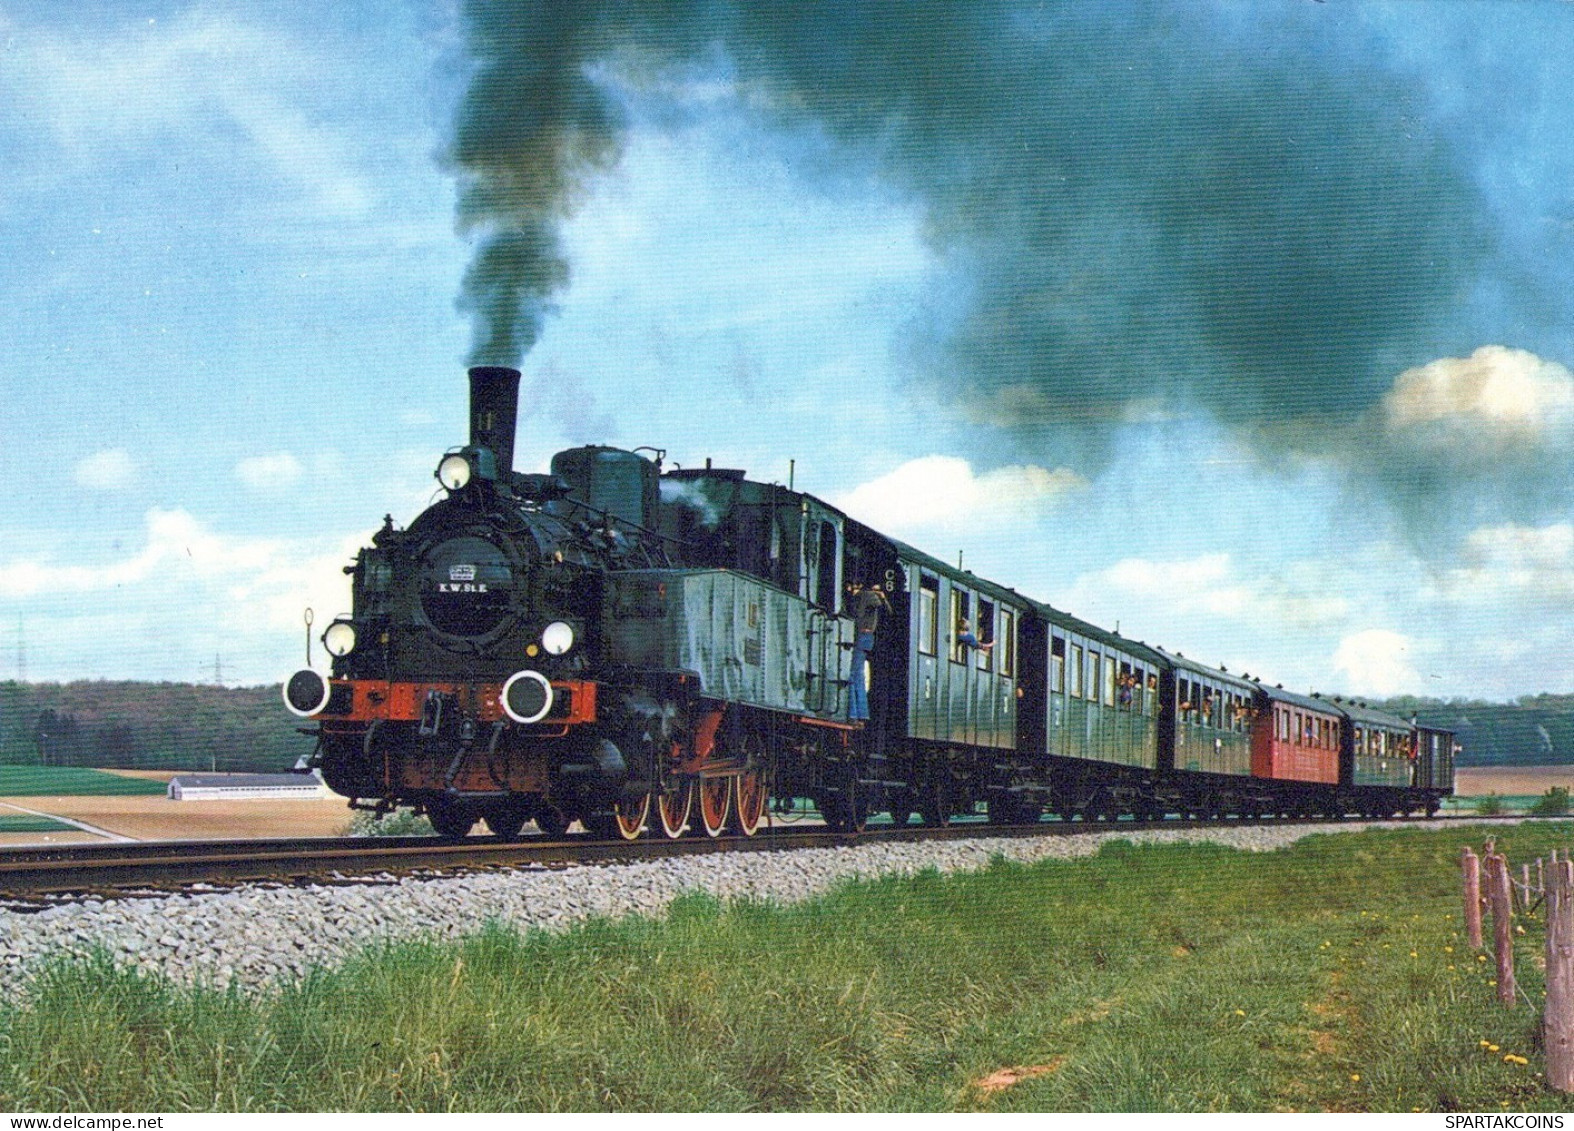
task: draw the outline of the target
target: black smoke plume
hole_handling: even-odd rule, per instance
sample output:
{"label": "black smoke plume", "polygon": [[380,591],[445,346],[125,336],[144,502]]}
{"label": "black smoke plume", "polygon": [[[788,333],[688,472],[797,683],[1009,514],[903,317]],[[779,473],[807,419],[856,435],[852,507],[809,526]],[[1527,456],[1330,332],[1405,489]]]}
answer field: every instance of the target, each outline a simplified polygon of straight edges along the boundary
{"label": "black smoke plume", "polygon": [[457,127],[451,160],[464,179],[461,226],[484,238],[462,303],[477,319],[476,360],[513,365],[534,340],[553,297],[569,276],[554,234],[593,174],[617,161],[624,125],[618,99],[593,76],[623,67],[623,97],[665,97],[637,76],[723,65],[766,129],[819,129],[836,150],[923,203],[927,236],[950,281],[907,346],[915,369],[947,390],[966,412],[1048,455],[1096,451],[1101,437],[1142,413],[1196,412],[1306,447],[1319,443],[1307,419],[1353,422],[1373,407],[1398,371],[1465,344],[1439,337],[1488,249],[1476,187],[1435,128],[1419,83],[1395,70],[1335,5],[1225,6],[1155,3],[883,3],[834,0],[520,4],[471,0],[464,13],[477,69]]}

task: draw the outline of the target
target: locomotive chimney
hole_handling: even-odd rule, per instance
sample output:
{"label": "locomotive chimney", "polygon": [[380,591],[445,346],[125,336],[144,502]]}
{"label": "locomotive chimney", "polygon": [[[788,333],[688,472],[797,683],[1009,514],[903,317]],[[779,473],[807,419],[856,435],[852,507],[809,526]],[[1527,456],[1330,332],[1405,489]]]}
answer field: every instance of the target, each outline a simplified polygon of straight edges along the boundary
{"label": "locomotive chimney", "polygon": [[515,436],[520,370],[499,366],[477,366],[469,369],[470,389],[470,445],[489,448],[496,458],[498,475],[505,480],[512,470],[512,454]]}

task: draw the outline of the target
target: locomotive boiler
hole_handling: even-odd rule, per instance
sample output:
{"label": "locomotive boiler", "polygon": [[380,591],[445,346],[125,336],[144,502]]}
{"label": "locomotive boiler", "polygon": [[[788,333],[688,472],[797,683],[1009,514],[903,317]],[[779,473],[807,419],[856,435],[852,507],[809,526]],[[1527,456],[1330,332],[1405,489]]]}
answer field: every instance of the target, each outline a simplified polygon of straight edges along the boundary
{"label": "locomotive boiler", "polygon": [[[834,808],[839,785],[825,786],[825,748],[851,727],[836,718],[847,664],[843,626],[761,577],[715,568],[738,522],[719,530],[702,482],[674,470],[666,522],[661,518],[662,453],[590,446],[560,452],[546,475],[514,472],[512,454],[520,373],[510,368],[472,368],[470,443],[443,455],[434,473],[445,495],[402,531],[388,520],[352,565],[352,610],[321,634],[333,663],[330,677],[304,668],[285,685],[288,708],[318,722],[315,762],[330,788],[374,810],[413,804],[446,836],[464,835],[479,818],[497,835],[514,837],[528,820],[555,834],[576,820],[597,834],[633,837],[654,823],[674,837],[693,827],[715,836],[729,826],[753,834],[778,776],[765,745],[807,748],[809,771],[784,775]],[[803,520],[809,511],[783,491],[763,508]],[[760,558],[765,569],[778,568],[798,526],[792,530]],[[735,489],[742,476],[719,473]]]}

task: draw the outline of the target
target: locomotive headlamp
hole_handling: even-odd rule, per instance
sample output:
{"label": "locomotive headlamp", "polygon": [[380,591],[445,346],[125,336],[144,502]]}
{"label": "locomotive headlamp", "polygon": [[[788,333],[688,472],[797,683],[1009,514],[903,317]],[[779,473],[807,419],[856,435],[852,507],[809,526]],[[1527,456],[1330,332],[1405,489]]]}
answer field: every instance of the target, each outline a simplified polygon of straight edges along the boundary
{"label": "locomotive headlamp", "polygon": [[543,632],[541,639],[542,646],[547,653],[555,656],[564,654],[573,647],[575,640],[574,630],[568,623],[557,621],[548,625]]}
{"label": "locomotive headlamp", "polygon": [[292,714],[302,717],[310,717],[322,711],[328,704],[331,688],[327,680],[311,669],[302,669],[293,674],[282,688],[285,704]]}
{"label": "locomotive headlamp", "polygon": [[348,655],[356,647],[356,630],[352,623],[340,620],[333,623],[325,631],[322,638],[324,646],[332,656],[341,657]]}
{"label": "locomotive headlamp", "polygon": [[466,486],[472,478],[472,467],[469,459],[463,453],[454,453],[446,456],[441,460],[435,474],[441,484],[450,491],[456,491]]}
{"label": "locomotive headlamp", "polygon": [[517,723],[526,724],[535,723],[546,717],[552,706],[554,695],[550,682],[541,673],[531,670],[515,672],[505,683],[500,694],[501,705],[508,716]]}

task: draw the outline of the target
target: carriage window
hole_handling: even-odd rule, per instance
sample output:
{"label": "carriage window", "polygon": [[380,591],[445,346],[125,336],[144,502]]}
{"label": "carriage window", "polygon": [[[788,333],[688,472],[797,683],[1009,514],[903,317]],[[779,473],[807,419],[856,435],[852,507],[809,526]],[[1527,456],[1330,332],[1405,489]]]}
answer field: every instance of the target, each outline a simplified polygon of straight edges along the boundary
{"label": "carriage window", "polygon": [[1103,702],[1106,706],[1112,707],[1116,705],[1116,658],[1106,655],[1104,659]]}
{"label": "carriage window", "polygon": [[1000,653],[999,669],[1002,676],[1013,677],[1015,672],[1015,613],[1007,609],[1001,609],[999,643],[996,650]]}
{"label": "carriage window", "polygon": [[970,617],[970,595],[960,591],[954,587],[950,591],[950,659],[954,662],[961,663],[966,661],[967,647],[961,642],[962,622]]}
{"label": "carriage window", "polygon": [[[981,645],[988,644],[996,639],[995,632],[995,603],[980,599],[978,606],[978,622],[975,628],[975,634]],[[980,670],[987,671],[993,670],[995,648],[987,648],[980,647],[977,651],[977,665]]]}
{"label": "carriage window", "polygon": [[1177,684],[1177,709],[1179,717],[1184,721],[1189,721],[1192,709],[1190,680],[1180,679]]}
{"label": "carriage window", "polygon": [[1217,727],[1217,708],[1214,690],[1210,688],[1203,688],[1199,686],[1202,698],[1200,707],[1201,721],[1205,726]]}
{"label": "carriage window", "polygon": [[921,653],[929,655],[936,655],[938,638],[938,580],[932,577],[921,575],[920,584],[918,648]]}
{"label": "carriage window", "polygon": [[1073,698],[1081,698],[1083,694],[1083,647],[1073,644],[1071,648],[1071,655],[1069,667],[1070,680],[1069,695]]}
{"label": "carriage window", "polygon": [[1057,694],[1064,692],[1065,662],[1065,639],[1055,634],[1051,639],[1050,658],[1050,691]]}
{"label": "carriage window", "polygon": [[1088,660],[1084,689],[1086,698],[1091,702],[1098,702],[1100,697],[1099,690],[1101,663],[1101,653],[1089,649],[1087,654]]}

